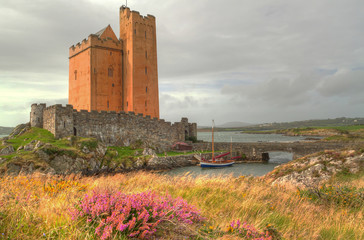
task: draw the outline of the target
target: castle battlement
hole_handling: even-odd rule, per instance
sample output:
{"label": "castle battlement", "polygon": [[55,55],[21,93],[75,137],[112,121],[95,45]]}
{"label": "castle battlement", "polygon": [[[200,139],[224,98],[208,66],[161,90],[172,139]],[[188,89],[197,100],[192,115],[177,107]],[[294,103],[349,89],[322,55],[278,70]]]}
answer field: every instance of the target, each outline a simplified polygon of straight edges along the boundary
{"label": "castle battlement", "polygon": [[82,110],[78,111],[68,104],[64,106],[61,104],[52,105],[47,107],[46,104],[32,104],[30,116],[31,120],[31,126],[43,128],[49,130],[57,138],[72,136],[90,137],[94,137],[107,144],[114,145],[125,145],[125,143],[141,140],[148,141],[163,142],[166,144],[172,144],[177,141],[182,141],[192,136],[197,136],[197,128],[195,123],[188,123],[188,118],[182,118],[181,122],[170,123],[163,119],[153,118],[132,112],[100,111],[92,111]]}
{"label": "castle battlement", "polygon": [[71,58],[80,53],[88,49],[93,47],[97,47],[108,48],[116,50],[121,51],[123,47],[123,43],[122,40],[116,40],[109,37],[105,38],[99,38],[101,37],[95,34],[90,34],[87,39],[83,39],[82,41],[77,43],[76,45],[72,45],[69,49],[69,58]]}

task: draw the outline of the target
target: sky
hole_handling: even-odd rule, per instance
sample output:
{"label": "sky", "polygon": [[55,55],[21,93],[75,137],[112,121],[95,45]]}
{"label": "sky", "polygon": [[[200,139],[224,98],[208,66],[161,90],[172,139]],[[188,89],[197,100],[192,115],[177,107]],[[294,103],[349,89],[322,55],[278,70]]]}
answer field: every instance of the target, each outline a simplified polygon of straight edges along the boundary
{"label": "sky", "polygon": [[[185,117],[201,125],[210,125],[212,118],[217,125],[235,121],[251,123],[279,122],[344,117],[364,117],[364,1],[360,0],[227,0],[223,1],[209,0],[163,0],[128,0],[128,7],[144,15],[151,14],[156,17],[160,108],[160,117],[173,122]],[[29,121],[30,104],[34,103],[63,104],[68,103],[68,51],[70,47],[110,24],[118,36],[119,7],[126,1],[104,0],[0,0],[0,126],[12,126]]]}

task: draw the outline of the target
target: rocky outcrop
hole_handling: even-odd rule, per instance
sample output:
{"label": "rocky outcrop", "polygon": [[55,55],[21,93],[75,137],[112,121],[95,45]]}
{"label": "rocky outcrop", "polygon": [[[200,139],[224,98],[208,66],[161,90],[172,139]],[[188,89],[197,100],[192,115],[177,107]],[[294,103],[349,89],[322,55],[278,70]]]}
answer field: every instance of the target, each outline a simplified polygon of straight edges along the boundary
{"label": "rocky outcrop", "polygon": [[306,187],[317,186],[326,182],[334,175],[340,172],[357,173],[363,169],[364,165],[364,153],[358,152],[354,150],[348,151],[325,151],[324,153],[320,153],[305,157],[277,167],[273,171],[266,175],[266,179],[270,180],[274,184],[291,184],[300,187]]}
{"label": "rocky outcrop", "polygon": [[14,129],[11,134],[7,137],[7,139],[11,139],[17,136],[21,135],[30,129],[30,123],[25,123],[27,124],[20,124],[14,128]]}
{"label": "rocky outcrop", "polygon": [[14,151],[14,150],[13,146],[9,145],[4,148],[0,150],[0,155],[8,155],[13,153]]}

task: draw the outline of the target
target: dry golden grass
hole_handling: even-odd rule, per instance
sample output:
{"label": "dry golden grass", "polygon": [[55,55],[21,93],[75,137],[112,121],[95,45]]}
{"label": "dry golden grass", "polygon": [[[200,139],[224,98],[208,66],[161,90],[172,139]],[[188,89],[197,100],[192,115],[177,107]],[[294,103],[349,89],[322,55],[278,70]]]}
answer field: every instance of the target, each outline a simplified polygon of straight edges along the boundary
{"label": "dry golden grass", "polygon": [[[146,191],[153,191],[159,194],[169,194],[175,197],[180,196],[200,209],[210,225],[224,227],[234,219],[240,219],[263,230],[268,223],[279,229],[285,239],[364,239],[363,220],[363,210],[342,208],[337,206],[328,206],[318,205],[297,196],[296,191],[290,187],[272,186],[257,178],[241,178],[225,177],[211,178],[203,177],[193,178],[188,176],[172,177],[157,174],[141,172],[126,174],[118,174],[113,176],[91,177],[81,177],[76,176],[60,177],[39,175],[12,177],[4,177],[0,179],[0,240],[2,235],[12,239],[39,239],[43,237],[50,239],[93,239],[93,235],[71,219],[69,215],[69,210],[82,196],[95,190],[122,191],[126,193],[136,193]],[[363,177],[350,182],[359,187],[364,186]]]}

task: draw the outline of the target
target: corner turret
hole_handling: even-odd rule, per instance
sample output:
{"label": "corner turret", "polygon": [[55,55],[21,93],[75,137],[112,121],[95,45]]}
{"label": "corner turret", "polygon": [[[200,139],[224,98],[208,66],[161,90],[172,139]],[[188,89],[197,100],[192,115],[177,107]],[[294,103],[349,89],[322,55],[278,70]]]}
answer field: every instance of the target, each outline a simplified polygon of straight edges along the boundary
{"label": "corner turret", "polygon": [[45,107],[46,109],[46,104],[42,103],[44,104],[33,104],[31,105],[30,120],[31,127],[34,127],[43,128],[43,114]]}

